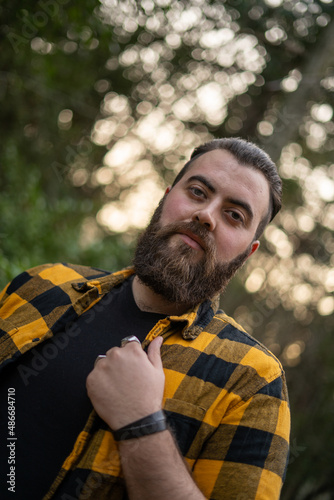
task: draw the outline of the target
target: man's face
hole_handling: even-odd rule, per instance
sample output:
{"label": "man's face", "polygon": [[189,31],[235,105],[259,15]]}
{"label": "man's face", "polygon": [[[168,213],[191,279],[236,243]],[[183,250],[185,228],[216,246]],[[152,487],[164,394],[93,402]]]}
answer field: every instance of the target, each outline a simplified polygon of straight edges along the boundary
{"label": "man's face", "polygon": [[215,150],[204,154],[195,160],[186,173],[174,187],[167,189],[165,197],[155,213],[150,224],[139,241],[134,262],[138,277],[146,284],[172,302],[186,302],[193,305],[222,291],[235,272],[249,256],[257,249],[259,244],[254,238],[258,224],[267,215],[269,204],[269,185],[263,174],[259,171],[239,164],[232,154],[224,150]]}

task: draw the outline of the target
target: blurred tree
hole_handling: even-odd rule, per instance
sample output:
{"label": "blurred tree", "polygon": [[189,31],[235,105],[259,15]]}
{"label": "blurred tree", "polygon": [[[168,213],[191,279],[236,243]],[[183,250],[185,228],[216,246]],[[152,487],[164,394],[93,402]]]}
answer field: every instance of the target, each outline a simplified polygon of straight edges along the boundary
{"label": "blurred tree", "polygon": [[50,260],[75,261],[113,270],[129,263],[133,241],[167,186],[196,145],[213,137],[239,135],[259,143],[277,160],[284,183],[284,209],[264,234],[261,250],[247,265],[222,299],[222,307],[281,358],[287,373],[293,416],[291,461],[282,495],[283,500],[333,498],[333,467],[331,459],[334,441],[331,425],[334,408],[334,357],[331,349],[334,321],[334,256],[334,156],[334,45],[333,0],[232,0],[222,1],[130,0],[88,0],[78,3],[67,0],[40,0],[32,6],[30,2],[14,0],[1,8],[2,38],[0,83],[2,156],[0,175],[1,187],[0,278],[2,284],[23,269]]}
{"label": "blurred tree", "polygon": [[[96,3],[87,1],[84,6],[69,6],[67,0],[37,2],[32,9],[31,2],[16,2],[1,8],[2,25],[1,29],[2,39],[0,86],[2,113],[1,127],[2,147],[0,178],[2,195],[0,200],[1,225],[0,276],[2,284],[19,271],[44,261],[65,260],[83,261],[88,263],[99,262],[101,267],[117,268],[130,254],[128,247],[110,235],[101,245],[102,232],[93,227],[91,234],[94,238],[94,246],[85,249],[80,243],[82,221],[89,232],[89,219],[93,218],[101,200],[94,190],[87,190],[83,187],[74,187],[68,178],[71,164],[93,169],[104,153],[90,141],[90,131],[99,109],[100,95],[94,88],[100,69],[104,64],[110,41],[110,33],[93,13]],[[101,52],[95,50],[99,45],[103,46]]]}

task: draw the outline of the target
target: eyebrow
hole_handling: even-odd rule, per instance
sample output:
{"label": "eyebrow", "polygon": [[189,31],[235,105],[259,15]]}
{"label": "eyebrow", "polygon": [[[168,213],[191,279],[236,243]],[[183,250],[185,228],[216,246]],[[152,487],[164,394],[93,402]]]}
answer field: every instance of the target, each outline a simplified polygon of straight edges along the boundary
{"label": "eyebrow", "polygon": [[[249,203],[245,202],[245,201],[234,198],[226,198],[228,199],[226,200],[234,205],[239,206],[244,209],[247,213],[250,222],[251,221],[252,221],[254,217],[253,211]],[[188,182],[196,181],[196,180],[204,184],[213,194],[217,192],[217,190],[207,178],[201,175],[194,175],[194,176],[189,177]]]}
{"label": "eyebrow", "polygon": [[195,176],[191,176],[188,180],[188,182],[192,182],[192,181],[196,180],[200,182],[206,186],[212,193],[216,193],[216,189],[206,177],[199,175],[193,175]]}

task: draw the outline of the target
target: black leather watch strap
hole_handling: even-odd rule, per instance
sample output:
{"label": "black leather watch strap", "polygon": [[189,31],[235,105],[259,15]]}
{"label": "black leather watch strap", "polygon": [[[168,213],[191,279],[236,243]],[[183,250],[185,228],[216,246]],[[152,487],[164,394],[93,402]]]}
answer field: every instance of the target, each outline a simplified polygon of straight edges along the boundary
{"label": "black leather watch strap", "polygon": [[162,409],[154,413],[136,421],[113,432],[114,440],[119,441],[130,439],[133,439],[152,434],[163,431],[167,429],[167,424],[166,417]]}

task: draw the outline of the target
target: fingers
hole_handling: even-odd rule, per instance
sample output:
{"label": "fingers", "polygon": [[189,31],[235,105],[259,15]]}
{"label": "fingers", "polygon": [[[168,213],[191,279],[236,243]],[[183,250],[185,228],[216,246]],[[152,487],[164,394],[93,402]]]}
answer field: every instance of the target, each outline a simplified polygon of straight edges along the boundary
{"label": "fingers", "polygon": [[[159,336],[152,340],[148,348],[147,357],[154,367],[162,369],[162,364],[160,350],[161,346],[163,342],[163,338]],[[143,352],[140,344],[135,342],[131,342],[122,347],[114,347],[108,350],[106,354],[108,356],[113,352],[114,354],[116,349],[120,351],[126,349],[136,349],[140,348],[141,352]],[[133,344],[137,345],[137,347],[133,347]]]}
{"label": "fingers", "polygon": [[149,360],[155,368],[161,368],[162,370],[162,365],[160,349],[163,342],[163,338],[161,337],[156,337],[150,344],[148,348],[148,358]]}

